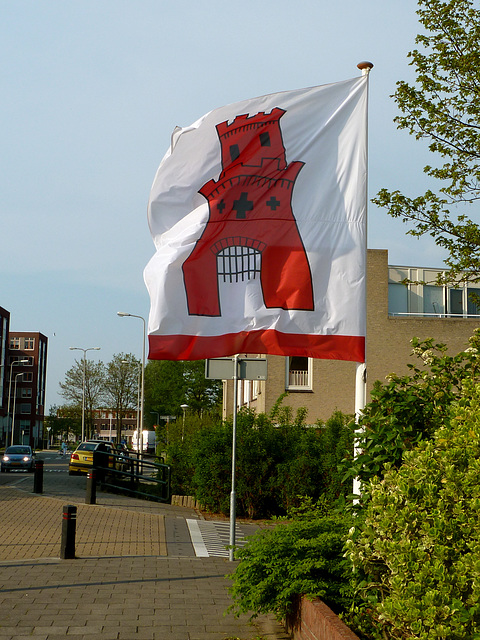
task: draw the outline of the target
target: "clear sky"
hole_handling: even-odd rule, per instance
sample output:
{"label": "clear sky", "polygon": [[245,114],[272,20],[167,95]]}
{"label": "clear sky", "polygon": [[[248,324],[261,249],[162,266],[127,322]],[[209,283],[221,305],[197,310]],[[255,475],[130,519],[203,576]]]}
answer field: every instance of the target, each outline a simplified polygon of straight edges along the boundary
{"label": "clear sky", "polygon": [[[92,359],[108,362],[116,352],[131,352],[141,357],[142,321],[115,315],[120,310],[148,318],[149,300],[143,281],[143,269],[155,251],[146,220],[146,207],[153,178],[176,125],[186,126],[215,107],[258,95],[339,81],[359,75],[356,63],[367,59],[375,64],[370,76],[369,142],[369,194],[371,198],[381,187],[400,188],[415,196],[426,188],[422,168],[430,160],[425,147],[394,126],[396,107],[391,97],[397,80],[414,78],[406,56],[419,30],[415,0],[343,0],[336,2],[321,0],[244,0],[240,2],[167,0],[0,0],[0,108],[1,118],[0,195],[0,305],[11,312],[11,330],[40,331],[49,337],[47,407],[64,402],[58,395],[59,383],[81,353],[69,351],[69,347],[101,347],[101,351],[88,353]],[[419,241],[405,234],[407,227],[370,204],[368,247],[388,249],[390,264],[442,266],[442,255],[431,240]]]}

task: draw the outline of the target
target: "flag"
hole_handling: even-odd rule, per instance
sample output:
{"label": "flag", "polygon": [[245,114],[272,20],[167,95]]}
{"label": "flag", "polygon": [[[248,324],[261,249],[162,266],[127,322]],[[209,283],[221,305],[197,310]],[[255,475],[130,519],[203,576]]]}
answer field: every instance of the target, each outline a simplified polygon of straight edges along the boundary
{"label": "flag", "polygon": [[151,301],[148,329],[150,359],[191,360],[254,353],[346,360],[364,362],[365,349],[366,193],[367,167],[367,75],[345,81],[259,97],[212,110],[188,127],[174,129],[170,146],[159,167],[153,183],[148,206],[148,220],[156,251],[143,273]]}

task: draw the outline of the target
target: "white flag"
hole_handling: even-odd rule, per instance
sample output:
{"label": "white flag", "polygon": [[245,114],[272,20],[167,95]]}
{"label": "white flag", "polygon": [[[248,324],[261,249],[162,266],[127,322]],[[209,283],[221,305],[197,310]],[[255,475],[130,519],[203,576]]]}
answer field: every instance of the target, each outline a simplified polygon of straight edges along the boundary
{"label": "white flag", "polygon": [[365,341],[366,193],[367,163],[367,75],[350,80],[317,87],[268,95],[219,108],[202,117],[189,127],[174,130],[171,145],[159,167],[151,191],[147,216],[157,251],[145,269],[145,281],[152,301],[149,322],[149,359],[189,360],[249,353],[306,356],[364,362]]}

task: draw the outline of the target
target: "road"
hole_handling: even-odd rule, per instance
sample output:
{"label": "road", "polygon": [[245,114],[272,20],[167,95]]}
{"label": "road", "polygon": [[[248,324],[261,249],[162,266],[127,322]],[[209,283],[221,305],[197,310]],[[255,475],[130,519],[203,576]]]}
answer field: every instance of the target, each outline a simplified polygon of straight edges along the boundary
{"label": "road", "polygon": [[[229,531],[229,521],[205,521],[198,512],[192,509],[119,496],[97,490],[97,504],[110,508],[124,509],[161,516],[164,520],[166,542],[168,555],[176,557],[228,557]],[[86,476],[68,476],[68,457],[61,456],[58,451],[42,451],[37,453],[37,459],[44,461],[43,492],[45,496],[61,499],[67,504],[85,504],[86,486]],[[34,474],[21,471],[0,474],[0,487],[13,487],[29,493],[33,492]],[[251,535],[259,528],[251,524],[236,523],[236,545],[244,546],[246,537]]]}

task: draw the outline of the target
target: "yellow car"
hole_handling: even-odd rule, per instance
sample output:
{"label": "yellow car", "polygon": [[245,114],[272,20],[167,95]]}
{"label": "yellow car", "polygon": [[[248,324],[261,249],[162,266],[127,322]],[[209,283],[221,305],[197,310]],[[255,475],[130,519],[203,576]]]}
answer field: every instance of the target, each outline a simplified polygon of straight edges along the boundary
{"label": "yellow car", "polygon": [[[69,464],[69,475],[85,474],[92,470],[93,464],[93,455],[95,451],[99,451],[109,453],[115,453],[114,447],[111,442],[96,440],[82,442],[72,454],[71,453]],[[110,456],[108,458],[108,467],[114,467],[114,458]]]}

